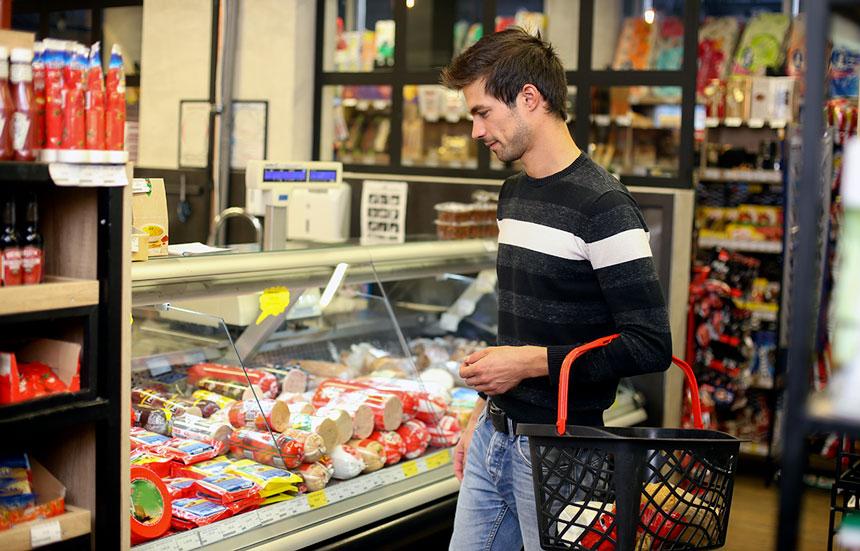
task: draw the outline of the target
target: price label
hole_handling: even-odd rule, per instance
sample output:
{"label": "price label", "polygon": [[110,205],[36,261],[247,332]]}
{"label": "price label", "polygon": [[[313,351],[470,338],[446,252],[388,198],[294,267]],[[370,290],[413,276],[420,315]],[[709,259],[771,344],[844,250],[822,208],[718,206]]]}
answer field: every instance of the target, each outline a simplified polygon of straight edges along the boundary
{"label": "price label", "polygon": [[164,358],[153,358],[146,362],[147,367],[153,377],[170,372],[172,368],[171,364]]}
{"label": "price label", "polygon": [[402,464],[402,470],[404,474],[407,478],[414,476],[418,473],[418,464],[414,461],[409,461]]}
{"label": "price label", "polygon": [[217,524],[206,526],[201,528],[199,534],[202,545],[207,545],[220,542],[224,538],[221,532],[221,527]]}
{"label": "price label", "polygon": [[307,502],[311,509],[319,508],[328,504],[329,503],[328,498],[324,490],[318,491],[307,494]]}
{"label": "price label", "polygon": [[257,512],[261,525],[268,524],[274,522],[280,518],[279,509],[272,506],[260,508]]}
{"label": "price label", "polygon": [[129,184],[125,165],[99,165],[85,164],[51,163],[49,167],[49,173],[55,184],[59,186],[104,187],[125,186]]}
{"label": "price label", "polygon": [[35,548],[57,542],[62,540],[62,530],[59,521],[42,522],[32,527],[30,531],[31,539],[31,547]]}
{"label": "price label", "polygon": [[[199,548],[201,545],[199,534],[192,532],[178,534],[170,539],[177,551],[188,551]],[[159,549],[157,545],[153,545],[152,549]],[[161,547],[162,551],[165,548]]]}
{"label": "price label", "polygon": [[258,513],[254,511],[250,511],[235,517],[235,522],[237,530],[237,533],[243,533],[257,528],[261,523]]}
{"label": "price label", "polygon": [[426,457],[425,461],[428,469],[433,469],[438,468],[451,462],[451,451],[447,449]]}

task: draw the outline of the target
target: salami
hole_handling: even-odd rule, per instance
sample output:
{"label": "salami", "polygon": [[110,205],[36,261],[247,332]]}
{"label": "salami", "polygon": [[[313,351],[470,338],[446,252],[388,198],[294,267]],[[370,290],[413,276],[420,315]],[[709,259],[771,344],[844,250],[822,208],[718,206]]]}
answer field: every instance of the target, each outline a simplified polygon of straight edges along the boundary
{"label": "salami", "polygon": [[281,392],[297,393],[306,392],[308,383],[308,374],[300,369],[295,367],[262,367],[258,370],[272,374],[277,378],[281,385]]}
{"label": "salami", "polygon": [[405,445],[405,450],[404,457],[407,459],[414,459],[422,455],[426,450],[430,441],[430,435],[425,424],[417,418],[403,423],[396,431],[402,439]]}
{"label": "salami", "polygon": [[[355,431],[354,428],[355,422],[349,413],[341,409],[334,409],[327,407],[318,409],[316,413],[319,416],[324,416],[330,419],[335,423],[337,432],[336,444],[343,444],[352,439]],[[363,424],[370,428],[372,433],[372,414],[368,409],[365,416],[366,420]]]}
{"label": "salami", "polygon": [[369,407],[373,413],[375,427],[379,430],[394,430],[403,422],[403,403],[397,395],[387,392],[380,392],[357,385],[333,379],[327,379],[321,383],[314,394],[313,405],[318,408],[327,406],[334,398],[348,396],[350,400]]}
{"label": "salami", "polygon": [[199,387],[198,380],[209,378],[217,380],[237,382],[246,385],[250,384],[258,386],[268,398],[276,398],[280,392],[280,386],[275,375],[256,369],[244,369],[239,366],[235,366],[206,363],[193,365],[188,371],[188,377],[189,383]]}
{"label": "salami", "polygon": [[406,446],[402,438],[397,432],[391,431],[375,431],[367,438],[383,445],[385,456],[385,464],[388,465],[398,463],[406,452]]}
{"label": "salami", "polygon": [[461,427],[459,421],[456,416],[448,414],[443,417],[438,424],[428,424],[427,429],[430,435],[430,446],[437,447],[448,447],[456,445],[459,440],[461,433]]}
{"label": "salami", "polygon": [[299,466],[305,458],[305,441],[295,439],[285,434],[271,434],[267,431],[260,431],[247,428],[235,429],[229,440],[231,454],[242,458],[251,459],[264,464],[284,469],[293,469]]}
{"label": "salami", "polygon": [[[198,388],[219,394],[235,400],[241,400],[245,399],[246,392],[248,392],[249,386],[245,383],[231,381],[206,377],[195,382]],[[264,397],[259,389],[258,396]]]}
{"label": "salami", "polygon": [[349,441],[347,445],[356,450],[364,461],[366,466],[363,472],[368,473],[381,469],[385,464],[386,455],[383,445],[373,440],[365,439],[355,439]]}
{"label": "salami", "polygon": [[167,436],[171,436],[171,415],[169,411],[164,410],[150,406],[138,405],[133,405],[131,419],[134,426],[143,428],[152,432]]}
{"label": "salami", "polygon": [[172,419],[172,435],[174,436],[199,440],[208,439],[216,440],[222,442],[228,442],[230,434],[233,429],[231,425],[227,423],[217,421],[211,418],[207,419],[192,415],[186,415]]}
{"label": "salami", "polygon": [[324,416],[301,414],[291,415],[290,422],[291,428],[314,433],[318,435],[322,438],[324,450],[327,452],[333,449],[338,443],[338,427],[334,420]]}
{"label": "salami", "polygon": [[[393,379],[373,377],[356,381],[356,384],[363,385],[381,391],[398,393],[404,404],[404,414],[410,413],[414,417],[427,423],[436,423],[447,411],[448,403],[442,394],[429,392],[421,382],[403,379]],[[413,408],[412,412],[407,412],[407,403],[411,404]]]}
{"label": "salami", "polygon": [[339,440],[355,438],[366,438],[374,429],[374,419],[373,412],[370,407],[363,403],[363,397],[348,393],[336,397],[325,406],[317,409],[317,415],[331,417],[338,423],[339,431]]}
{"label": "salami", "polygon": [[307,463],[312,463],[320,460],[326,451],[323,438],[318,434],[303,430],[292,428],[286,428],[281,435],[291,438],[296,441],[301,442],[303,447],[302,462]]}
{"label": "salami", "polygon": [[186,413],[191,413],[195,415],[201,415],[200,409],[196,407],[186,407],[173,401],[169,397],[151,389],[140,389],[136,388],[131,391],[132,404],[135,404],[156,407],[168,411],[174,415],[182,415]]}
{"label": "salami", "polygon": [[215,402],[208,400],[191,398],[177,394],[174,394],[169,397],[172,401],[186,408],[195,408],[199,409],[201,417],[208,418],[222,407]]}
{"label": "salami", "polygon": [[247,400],[231,404],[228,413],[229,422],[234,428],[251,427],[267,431],[267,424],[274,432],[282,432],[289,427],[290,417],[290,411],[287,405],[282,402],[271,399],[263,399],[259,400]]}
{"label": "salami", "polygon": [[359,475],[367,467],[361,453],[356,449],[348,445],[340,445],[335,447],[330,455],[332,460],[334,469],[333,474],[333,478],[340,480],[344,480],[353,478]]}
{"label": "salami", "polygon": [[299,473],[308,492],[313,492],[324,489],[331,479],[334,472],[334,468],[330,459],[327,457],[313,463],[305,463],[299,467]]}
{"label": "salami", "polygon": [[203,389],[193,391],[192,398],[196,400],[206,400],[217,404],[220,409],[227,409],[232,403],[236,401],[235,399],[210,391]]}

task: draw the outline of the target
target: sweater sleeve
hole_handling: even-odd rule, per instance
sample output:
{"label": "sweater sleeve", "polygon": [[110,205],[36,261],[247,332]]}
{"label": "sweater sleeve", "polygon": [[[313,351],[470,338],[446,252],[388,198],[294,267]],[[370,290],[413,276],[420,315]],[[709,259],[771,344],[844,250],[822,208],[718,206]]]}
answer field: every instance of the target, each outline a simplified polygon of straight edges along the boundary
{"label": "sweater sleeve", "polygon": [[[600,195],[591,206],[582,235],[589,260],[594,270],[601,291],[610,311],[617,332],[621,336],[605,347],[590,351],[577,360],[571,369],[570,382],[571,388],[577,383],[607,383],[625,377],[666,370],[671,362],[671,338],[668,315],[650,247],[648,230],[637,204],[627,193],[613,190]],[[548,365],[551,384],[557,388],[562,362],[569,352],[585,342],[548,347]]]}

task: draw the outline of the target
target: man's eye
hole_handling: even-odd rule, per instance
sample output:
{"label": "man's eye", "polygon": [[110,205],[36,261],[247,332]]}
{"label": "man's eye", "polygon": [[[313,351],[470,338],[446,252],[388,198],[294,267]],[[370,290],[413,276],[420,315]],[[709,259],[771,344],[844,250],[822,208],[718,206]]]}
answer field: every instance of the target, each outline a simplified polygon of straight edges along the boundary
{"label": "man's eye", "polygon": [[482,111],[477,114],[482,118],[486,118],[487,117],[489,112],[487,111]]}

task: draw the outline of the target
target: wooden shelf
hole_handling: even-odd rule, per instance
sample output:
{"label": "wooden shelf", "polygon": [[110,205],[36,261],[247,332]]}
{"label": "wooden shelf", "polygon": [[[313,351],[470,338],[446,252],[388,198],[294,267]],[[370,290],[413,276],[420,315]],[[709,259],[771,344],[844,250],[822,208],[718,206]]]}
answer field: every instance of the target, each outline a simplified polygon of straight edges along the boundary
{"label": "wooden shelf", "polygon": [[0,406],[0,429],[5,434],[30,433],[44,429],[55,430],[59,427],[82,424],[106,418],[108,414],[108,401],[101,398],[89,398],[79,393],[60,393],[33,400]]}
{"label": "wooden shelf", "polygon": [[0,532],[0,547],[6,551],[29,550],[34,548],[32,544],[41,545],[65,541],[91,533],[91,511],[66,504],[66,512],[60,515],[46,519],[35,520],[17,525],[7,530]]}
{"label": "wooden shelf", "polygon": [[51,182],[47,163],[31,162],[0,161],[0,182],[8,183],[21,182]]}
{"label": "wooden shelf", "polygon": [[25,313],[95,305],[99,303],[99,280],[92,280],[47,276],[43,284],[0,288],[0,315],[9,315]]}

